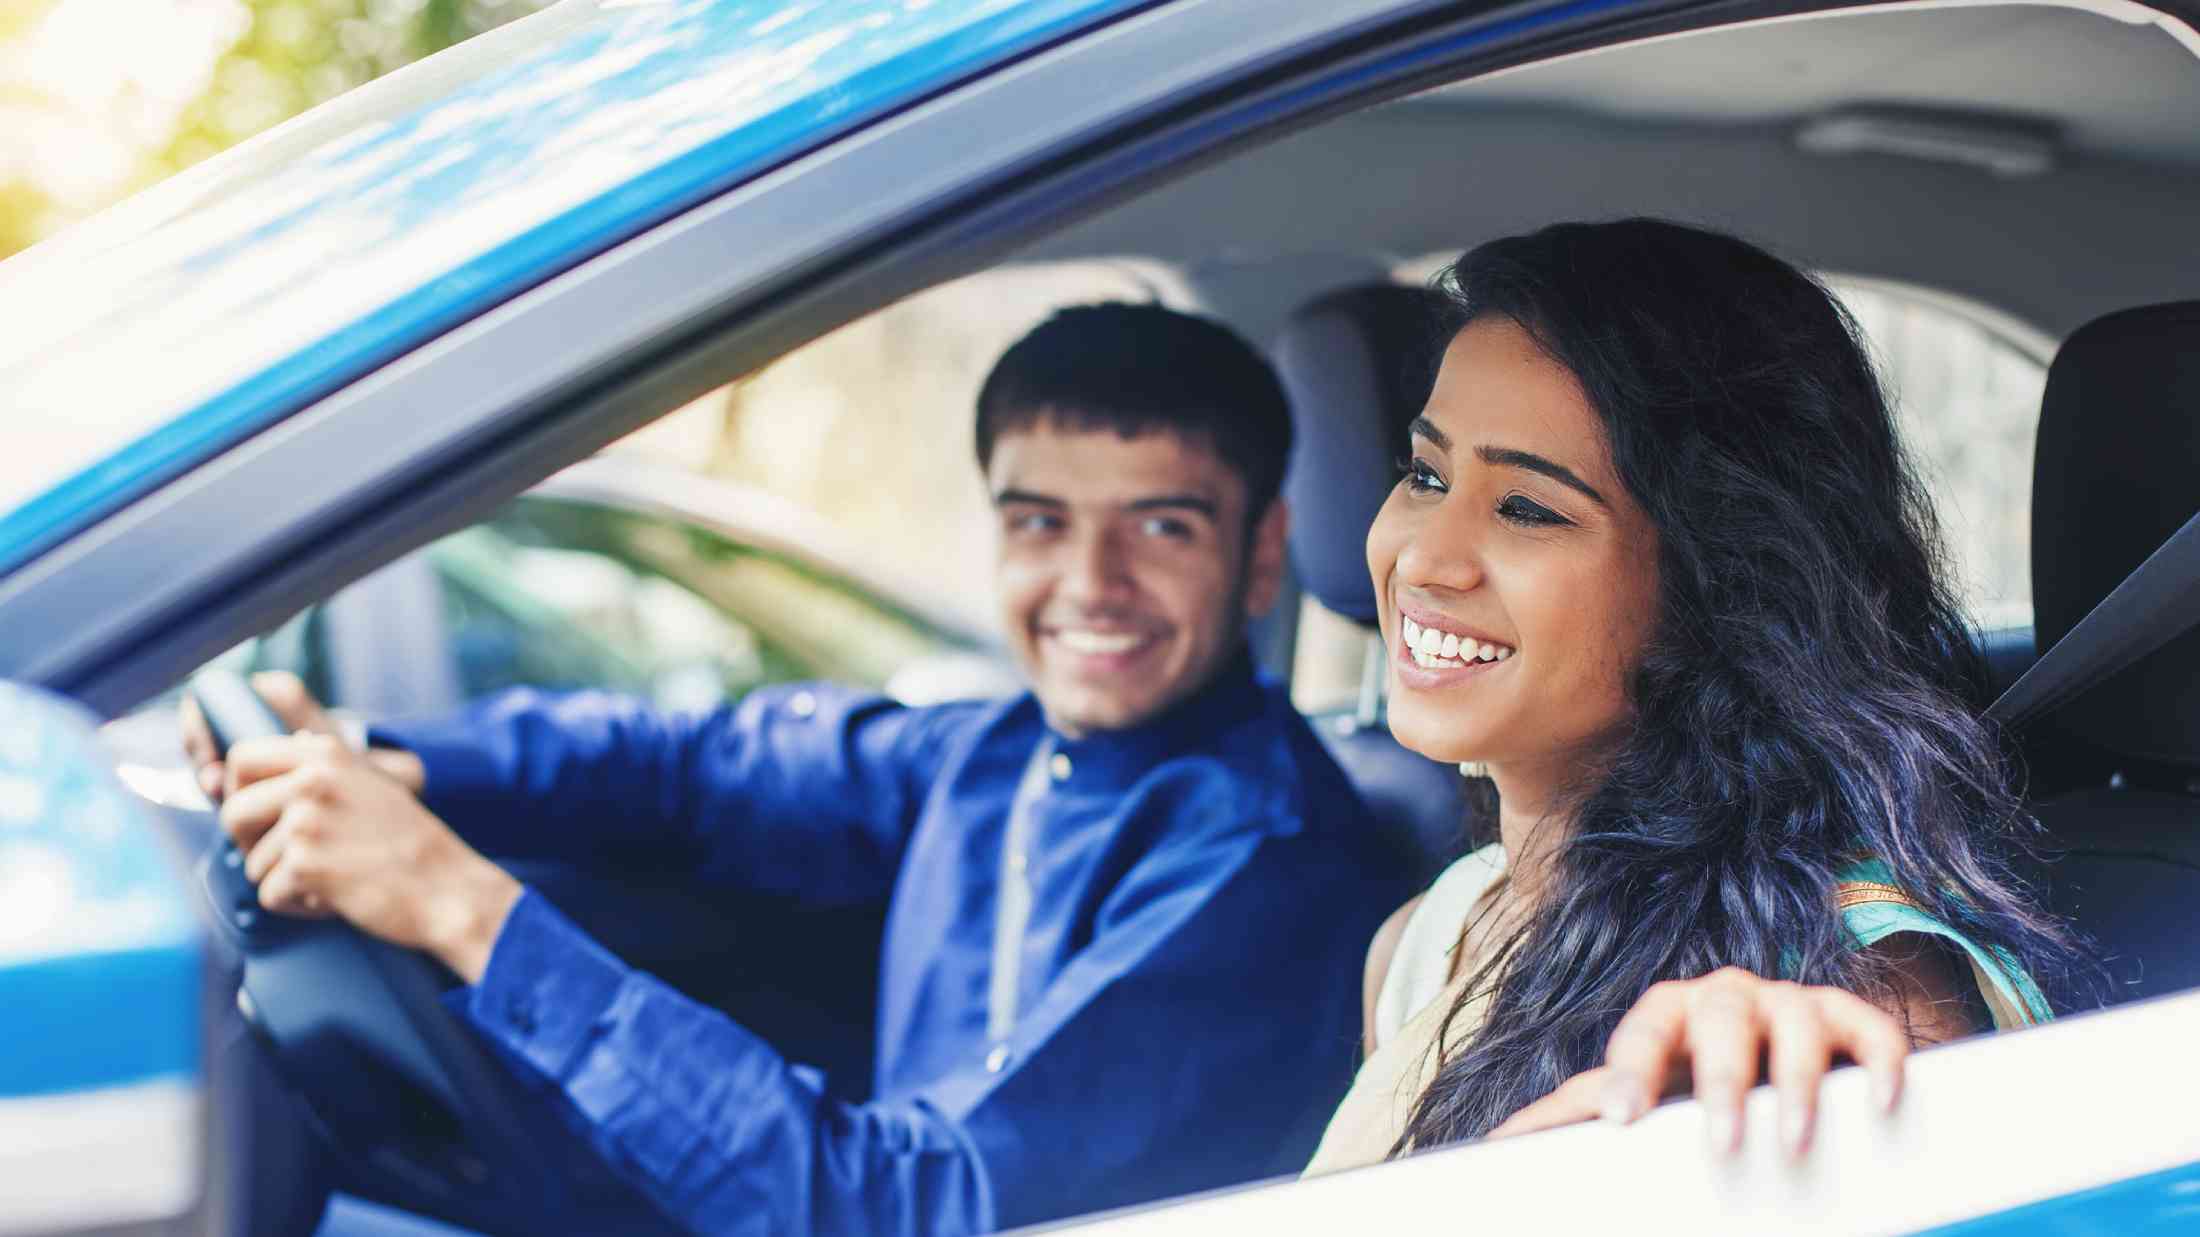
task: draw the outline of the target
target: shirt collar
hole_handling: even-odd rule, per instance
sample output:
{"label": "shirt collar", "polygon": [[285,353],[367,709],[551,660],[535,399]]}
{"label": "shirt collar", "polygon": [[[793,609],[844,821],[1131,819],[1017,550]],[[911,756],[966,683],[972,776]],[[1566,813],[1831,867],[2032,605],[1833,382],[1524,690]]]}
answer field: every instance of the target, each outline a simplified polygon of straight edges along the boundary
{"label": "shirt collar", "polygon": [[1051,780],[1058,789],[1107,791],[1118,790],[1156,765],[1173,757],[1214,749],[1216,739],[1260,713],[1265,706],[1264,692],[1248,648],[1242,646],[1202,688],[1153,718],[1130,728],[1092,732],[1075,740],[1047,730],[1056,758]]}

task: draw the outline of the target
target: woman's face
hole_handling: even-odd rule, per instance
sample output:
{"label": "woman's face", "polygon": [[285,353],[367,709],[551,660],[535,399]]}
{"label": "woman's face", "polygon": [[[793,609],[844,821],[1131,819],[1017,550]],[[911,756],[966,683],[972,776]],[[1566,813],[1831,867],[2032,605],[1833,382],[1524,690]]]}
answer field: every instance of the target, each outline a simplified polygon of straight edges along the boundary
{"label": "woman's face", "polygon": [[1652,627],[1657,591],[1657,533],[1614,471],[1600,422],[1571,373],[1544,353],[1525,330],[1507,318],[1489,317],[1472,322],[1449,345],[1427,407],[1412,427],[1411,462],[1371,527],[1366,552],[1390,651],[1390,728],[1405,746],[1442,761],[1487,761],[1503,783],[1506,767],[1564,778],[1621,732],[1627,712],[1624,681]]}

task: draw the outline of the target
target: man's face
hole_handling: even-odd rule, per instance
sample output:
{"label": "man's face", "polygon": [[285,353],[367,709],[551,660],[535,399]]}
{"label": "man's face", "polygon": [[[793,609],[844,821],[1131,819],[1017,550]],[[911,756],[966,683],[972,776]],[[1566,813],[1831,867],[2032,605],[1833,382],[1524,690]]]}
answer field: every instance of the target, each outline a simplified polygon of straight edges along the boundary
{"label": "man's face", "polygon": [[1055,729],[1069,736],[1139,725],[1200,688],[1239,647],[1246,619],[1272,607],[1281,581],[1286,516],[1279,500],[1248,535],[1245,486],[1241,478],[1202,442],[1159,431],[1126,439],[1111,431],[1067,432],[1044,418],[1031,429],[1003,435],[994,445],[986,479],[1000,520],[997,590],[1008,640]]}

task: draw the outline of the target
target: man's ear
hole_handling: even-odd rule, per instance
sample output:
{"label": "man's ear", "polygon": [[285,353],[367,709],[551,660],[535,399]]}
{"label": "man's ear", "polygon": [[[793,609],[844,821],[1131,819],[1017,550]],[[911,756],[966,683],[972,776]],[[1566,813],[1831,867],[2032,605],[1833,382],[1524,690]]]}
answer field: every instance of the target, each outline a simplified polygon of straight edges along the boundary
{"label": "man's ear", "polygon": [[1267,614],[1275,605],[1282,591],[1287,564],[1290,515],[1287,502],[1280,496],[1272,500],[1252,531],[1248,553],[1245,597],[1248,618],[1257,618]]}

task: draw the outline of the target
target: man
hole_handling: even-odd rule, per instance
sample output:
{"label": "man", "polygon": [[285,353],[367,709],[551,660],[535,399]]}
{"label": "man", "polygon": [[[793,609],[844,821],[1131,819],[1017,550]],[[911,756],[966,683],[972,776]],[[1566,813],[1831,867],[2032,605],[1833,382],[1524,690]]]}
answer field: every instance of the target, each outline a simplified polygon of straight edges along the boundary
{"label": "man", "polygon": [[[1352,1072],[1362,947],[1408,889],[1348,784],[1280,691],[1255,681],[1243,627],[1277,600],[1288,515],[1277,494],[1292,435],[1283,395],[1267,364],[1222,326],[1155,307],[1097,305],[1061,312],[1007,351],[978,397],[977,452],[1000,519],[996,585],[1004,632],[1032,687],[1017,700],[914,709],[830,685],[763,690],[706,717],[662,717],[608,697],[505,694],[450,720],[376,728],[365,756],[322,734],[240,745],[208,779],[265,904],[278,912],[339,915],[364,931],[436,956],[466,983],[462,1015],[524,1072],[559,1092],[599,1153],[675,1219],[708,1233],[964,1233],[1018,1225],[1300,1169]],[[848,1106],[732,1020],[623,965],[483,854],[588,856],[619,848],[694,853],[706,879],[820,902],[891,896],[880,991],[875,1099]],[[293,680],[264,684],[295,725],[326,728]],[[187,715],[187,740],[211,767],[204,727]]]}

